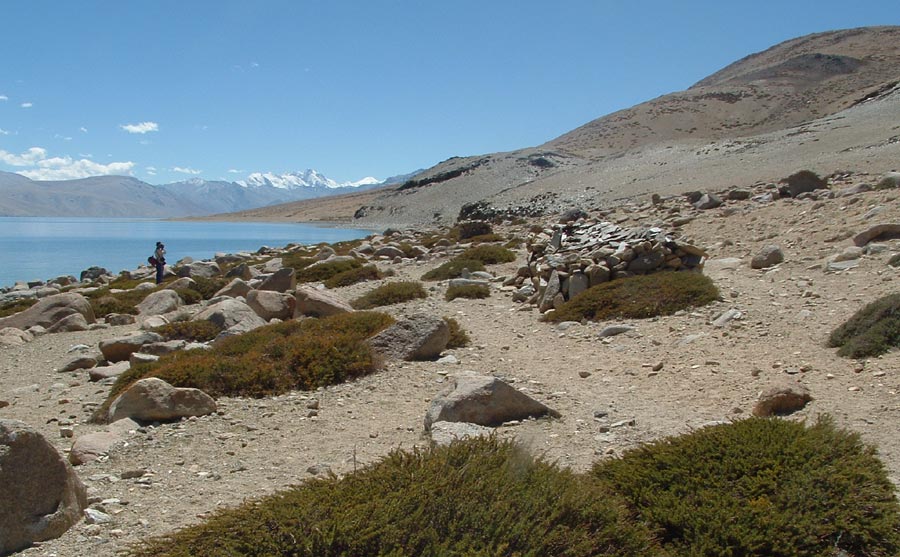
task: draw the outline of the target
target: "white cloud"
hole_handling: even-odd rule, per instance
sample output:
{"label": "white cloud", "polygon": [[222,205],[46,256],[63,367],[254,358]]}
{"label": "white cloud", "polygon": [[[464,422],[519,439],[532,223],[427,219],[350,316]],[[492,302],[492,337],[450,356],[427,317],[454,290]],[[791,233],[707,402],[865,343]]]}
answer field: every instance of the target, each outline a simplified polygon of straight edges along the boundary
{"label": "white cloud", "polygon": [[244,172],[243,170],[237,169],[228,169],[228,171],[226,172],[233,174],[240,174]]}
{"label": "white cloud", "polygon": [[4,95],[0,95],[0,101],[7,101],[9,100],[8,96]]}
{"label": "white cloud", "polygon": [[152,176],[156,176],[156,172],[157,170],[155,167],[149,166],[145,168],[145,171],[148,175]]}
{"label": "white cloud", "polygon": [[21,103],[20,106],[22,108],[29,108],[33,107],[33,103],[31,102],[23,102],[25,103]]}
{"label": "white cloud", "polygon": [[0,129],[0,135],[9,135],[10,133],[10,132],[1,128]]}
{"label": "white cloud", "polygon": [[101,175],[130,175],[134,166],[134,162],[114,162],[104,165],[85,158],[75,160],[68,156],[47,158],[47,150],[39,147],[32,147],[25,152],[17,155],[0,149],[0,162],[12,166],[32,168],[18,172],[22,175],[34,180],[62,180],[83,178]]}
{"label": "white cloud", "polygon": [[192,175],[197,175],[202,173],[202,171],[186,167],[176,167],[178,166],[172,168],[172,171]]}
{"label": "white cloud", "polygon": [[61,139],[65,141],[71,141],[73,138],[70,136],[64,136],[60,134],[55,134],[54,137],[56,139]]}
{"label": "white cloud", "polygon": [[119,127],[129,133],[136,134],[144,134],[150,132],[155,132],[159,130],[159,125],[155,122],[151,122],[147,121],[136,124],[124,124]]}
{"label": "white cloud", "polygon": [[79,130],[84,133],[88,133],[88,131],[86,127],[80,127]]}
{"label": "white cloud", "polygon": [[10,153],[4,150],[0,150],[0,161],[11,166],[34,166],[38,161],[46,158],[47,153],[45,149],[37,147],[32,147],[20,155]]}

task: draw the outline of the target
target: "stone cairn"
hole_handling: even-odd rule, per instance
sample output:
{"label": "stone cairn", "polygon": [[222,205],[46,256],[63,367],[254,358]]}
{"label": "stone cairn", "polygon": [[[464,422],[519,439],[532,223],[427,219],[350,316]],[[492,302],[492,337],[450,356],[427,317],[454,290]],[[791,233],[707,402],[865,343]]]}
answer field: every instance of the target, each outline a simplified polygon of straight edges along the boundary
{"label": "stone cairn", "polygon": [[576,223],[559,224],[539,232],[532,232],[527,238],[528,264],[518,270],[514,285],[519,287],[512,299],[536,305],[542,313],[555,308],[592,286],[615,279],[667,270],[701,272],[707,253],[686,241],[676,240],[658,227],[625,229],[613,223],[581,219]]}

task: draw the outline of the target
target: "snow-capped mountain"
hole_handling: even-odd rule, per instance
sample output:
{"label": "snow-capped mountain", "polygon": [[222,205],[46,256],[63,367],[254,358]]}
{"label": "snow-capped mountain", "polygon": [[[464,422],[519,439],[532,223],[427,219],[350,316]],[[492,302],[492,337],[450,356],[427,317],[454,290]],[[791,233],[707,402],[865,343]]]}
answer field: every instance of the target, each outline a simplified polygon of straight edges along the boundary
{"label": "snow-capped mountain", "polygon": [[356,182],[338,183],[313,170],[279,175],[271,173],[254,173],[242,182],[210,181],[197,178],[175,183],[152,185],[129,176],[102,176],[77,180],[36,182],[18,174],[0,172],[0,216],[69,216],[124,217],[128,216],[151,217],[174,217],[225,213],[313,198],[352,192],[379,186],[385,183],[374,178],[365,178]]}
{"label": "snow-capped mountain", "polygon": [[325,176],[312,168],[301,172],[293,172],[284,174],[264,173],[254,173],[249,175],[246,180],[236,182],[244,187],[259,187],[266,186],[289,190],[304,188],[311,188],[315,189],[324,188],[330,189],[347,188],[359,188],[359,187],[380,185],[382,182],[372,177],[367,177],[355,182],[349,182],[339,183]]}

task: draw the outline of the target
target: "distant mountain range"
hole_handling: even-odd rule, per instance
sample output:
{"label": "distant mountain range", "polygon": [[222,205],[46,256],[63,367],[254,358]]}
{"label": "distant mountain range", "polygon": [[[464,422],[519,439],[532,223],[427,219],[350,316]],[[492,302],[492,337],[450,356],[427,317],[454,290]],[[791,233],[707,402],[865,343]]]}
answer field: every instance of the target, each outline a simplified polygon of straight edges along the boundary
{"label": "distant mountain range", "polygon": [[102,176],[66,181],[35,181],[15,173],[0,172],[0,216],[111,217],[151,217],[162,218],[206,215],[239,211],[294,201],[363,190],[402,183],[413,174],[392,177],[382,181],[372,178],[366,178],[357,182],[338,183],[309,168],[307,171],[283,174],[255,173],[240,182],[193,180],[160,185],[152,185],[132,177],[124,176]]}

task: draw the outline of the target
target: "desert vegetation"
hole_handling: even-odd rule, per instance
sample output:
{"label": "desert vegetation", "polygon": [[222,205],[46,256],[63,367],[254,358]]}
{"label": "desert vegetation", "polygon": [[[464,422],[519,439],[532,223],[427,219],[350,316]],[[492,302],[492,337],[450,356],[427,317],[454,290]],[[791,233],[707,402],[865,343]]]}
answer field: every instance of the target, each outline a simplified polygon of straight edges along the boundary
{"label": "desert vegetation", "polygon": [[637,319],[668,315],[687,308],[703,306],[719,298],[719,291],[709,278],[699,273],[681,272],[659,272],[652,274],[618,279],[589,288],[563,304],[558,310],[547,314],[544,319],[553,322],[591,320],[599,321],[620,318],[633,318]]}
{"label": "desert vegetation", "polygon": [[464,270],[468,270],[469,272],[482,271],[485,269],[483,262],[477,260],[471,259],[454,258],[429,271],[422,275],[422,280],[427,281],[437,281],[446,280],[452,278],[457,278],[462,275]]}
{"label": "desert vegetation", "polygon": [[482,299],[490,297],[490,290],[487,285],[475,284],[469,284],[467,285],[453,285],[449,286],[445,294],[445,300],[450,301],[458,298],[475,299]]}
{"label": "desert vegetation", "polygon": [[422,299],[428,296],[422,284],[416,281],[399,281],[384,284],[368,292],[362,296],[352,301],[351,304],[354,309],[362,310],[401,303],[416,299]]}
{"label": "desert vegetation", "polygon": [[828,340],[828,346],[833,347],[839,347],[838,354],[845,357],[860,358],[879,355],[900,346],[900,293],[895,293],[878,299],[868,304],[857,312],[843,324],[833,331]]}
{"label": "desert vegetation", "polygon": [[147,377],[157,377],[175,386],[198,388],[213,396],[243,396],[258,397],[282,393],[293,389],[306,390],[338,383],[376,371],[381,365],[380,359],[364,341],[393,323],[393,318],[383,313],[371,312],[355,312],[316,319],[294,320],[262,327],[241,335],[228,337],[217,342],[210,349],[173,353],[162,357],[156,362],[136,365],[120,376],[112,388],[106,401],[95,417],[102,417],[112,400],[135,381]]}
{"label": "desert vegetation", "polygon": [[655,442],[617,458],[598,462],[589,473],[577,474],[532,456],[519,445],[493,437],[477,438],[429,449],[395,450],[378,463],[346,476],[308,480],[295,488],[221,512],[200,524],[141,544],[131,550],[132,557],[220,555],[599,555],[776,555],[801,557],[839,554],[862,555],[894,555],[900,548],[900,509],[882,464],[856,434],[838,430],[826,416],[810,426],[785,420],[753,418]]}

